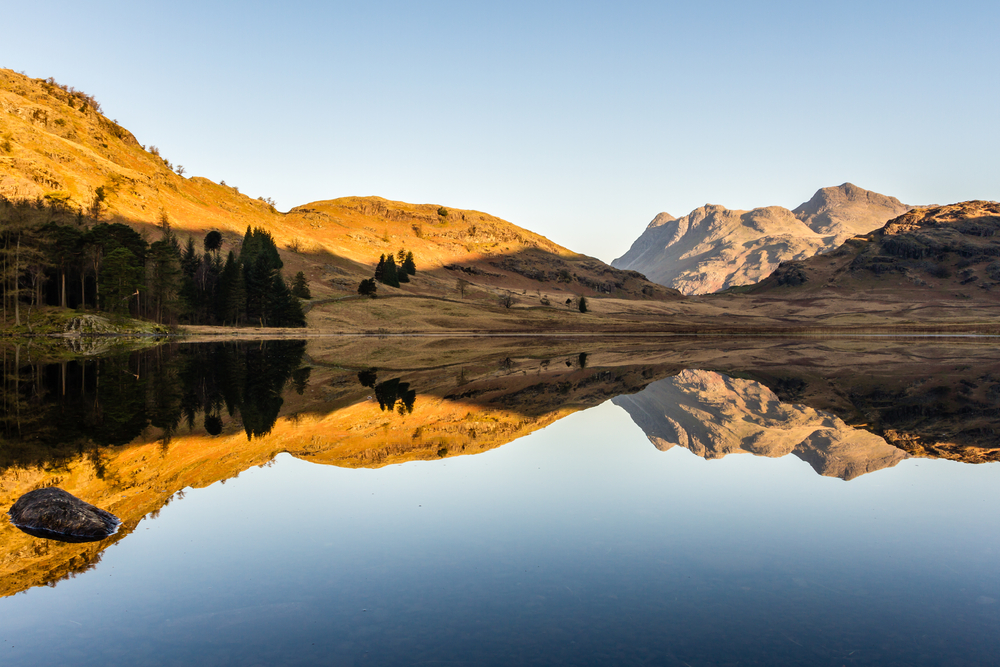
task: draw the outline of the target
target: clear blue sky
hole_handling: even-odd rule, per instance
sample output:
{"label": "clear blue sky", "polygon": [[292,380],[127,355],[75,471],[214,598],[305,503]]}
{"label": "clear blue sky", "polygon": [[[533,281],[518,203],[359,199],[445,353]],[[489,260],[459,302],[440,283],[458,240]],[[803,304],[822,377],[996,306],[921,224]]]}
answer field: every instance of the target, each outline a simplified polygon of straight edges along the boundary
{"label": "clear blue sky", "polygon": [[4,6],[0,66],[74,86],[96,96],[107,113],[190,174],[225,180],[253,196],[272,196],[283,210],[318,199],[362,195],[482,210],[543,234],[557,242],[608,261],[622,254],[654,215],[665,210],[679,216],[709,201],[736,209],[775,204],[793,208],[822,187],[849,181],[911,203],[947,203],[968,199],[1000,199],[1000,38],[1000,3],[992,2],[391,2],[36,2]]}

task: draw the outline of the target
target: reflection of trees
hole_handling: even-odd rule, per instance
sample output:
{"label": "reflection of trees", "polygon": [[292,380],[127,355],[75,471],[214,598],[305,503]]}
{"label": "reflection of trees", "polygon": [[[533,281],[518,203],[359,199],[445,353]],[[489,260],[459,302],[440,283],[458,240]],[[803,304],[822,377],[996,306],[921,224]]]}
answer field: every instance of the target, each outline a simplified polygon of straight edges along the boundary
{"label": "reflection of trees", "polygon": [[376,399],[379,403],[381,410],[396,411],[401,415],[409,414],[413,411],[416,395],[415,390],[410,390],[409,383],[403,382],[397,378],[378,383],[376,369],[369,369],[358,372],[358,379],[362,386],[373,388]]}
{"label": "reflection of trees", "polygon": [[[271,430],[283,403],[280,393],[300,363],[305,344],[300,341],[270,341],[265,343],[170,346],[162,346],[150,351],[127,353],[101,358],[42,364],[29,362],[21,346],[3,347],[2,412],[0,419],[0,468],[16,464],[56,464],[100,446],[124,445],[132,441],[150,426],[160,430],[166,443],[181,423],[196,424],[198,413],[204,413],[205,430],[214,435],[222,432],[221,410],[241,416],[248,438],[264,435]],[[306,382],[308,376],[300,372],[297,384]]]}

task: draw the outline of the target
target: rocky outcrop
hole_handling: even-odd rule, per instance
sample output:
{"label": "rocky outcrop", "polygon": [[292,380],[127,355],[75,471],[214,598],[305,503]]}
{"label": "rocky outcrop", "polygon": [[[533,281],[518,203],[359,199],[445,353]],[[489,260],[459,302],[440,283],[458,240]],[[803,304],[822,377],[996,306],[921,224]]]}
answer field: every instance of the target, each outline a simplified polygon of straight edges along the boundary
{"label": "rocky outcrop", "polygon": [[866,234],[880,227],[888,220],[904,213],[911,208],[895,198],[866,190],[850,183],[846,183],[841,186],[822,188],[808,201],[792,211],[794,215],[813,231],[824,236],[833,236],[834,245],[839,245],[852,236]]}
{"label": "rocky outcrop", "polygon": [[796,404],[784,403],[769,389],[758,382],[730,377],[712,371],[686,370],[673,377],[654,382],[638,394],[615,397],[612,402],[625,410],[658,450],[665,451],[675,446],[681,446],[706,459],[721,458],[729,454],[750,453],[758,456],[779,457],[792,454],[805,461],[819,474],[849,480],[869,472],[893,466],[908,456],[905,452],[887,443],[884,439],[866,431],[854,429],[832,414]]}
{"label": "rocky outcrop", "polygon": [[677,289],[686,294],[706,294],[734,286],[753,284],[766,277],[783,262],[805,259],[836,248],[849,237],[876,229],[909,208],[897,200],[846,183],[840,186],[821,189],[807,202],[792,211],[777,206],[760,208],[749,211],[731,210],[715,205],[705,205],[678,219],[663,212],[655,218],[626,254],[612,262],[613,267],[638,271],[654,282]]}
{"label": "rocky outcrop", "polygon": [[35,536],[72,542],[101,540],[115,534],[121,522],[116,516],[91,504],[85,502],[61,489],[51,487],[39,489],[26,493],[17,500],[8,512],[11,523],[23,531]]}
{"label": "rocky outcrop", "polygon": [[935,290],[946,290],[942,297],[953,300],[956,292],[969,299],[973,293],[981,299],[996,300],[994,289],[1000,287],[1000,203],[985,201],[971,201],[943,206],[915,208],[891,220],[881,228],[866,235],[853,237],[835,251],[820,257],[784,264],[770,276],[748,291],[754,294],[778,293],[787,297],[789,287],[803,293],[824,289],[848,290],[859,295],[866,291],[881,290],[897,295],[918,292],[914,302],[927,300]]}

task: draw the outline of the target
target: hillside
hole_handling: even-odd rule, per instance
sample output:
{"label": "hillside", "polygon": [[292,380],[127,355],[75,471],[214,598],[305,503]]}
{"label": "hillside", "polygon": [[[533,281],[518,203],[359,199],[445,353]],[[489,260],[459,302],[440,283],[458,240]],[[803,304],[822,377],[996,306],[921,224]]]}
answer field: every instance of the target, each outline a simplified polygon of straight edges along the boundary
{"label": "hillside", "polygon": [[678,219],[661,212],[650,224],[625,255],[613,261],[611,266],[639,271],[654,282],[680,290],[683,294],[707,294],[734,286],[752,284],[767,276],[783,261],[799,260],[832,250],[852,236],[872,230],[909,208],[897,200],[846,183],[840,186],[821,189],[808,201],[792,211],[776,206],[755,209],[750,211],[731,210],[715,205],[705,205]]}
{"label": "hillside", "polygon": [[94,98],[49,80],[35,79],[0,68],[0,196],[13,200],[42,199],[62,209],[94,211],[98,219],[126,224],[156,240],[155,226],[165,218],[183,243],[191,235],[199,242],[209,230],[223,233],[223,251],[237,248],[248,226],[265,228],[278,244],[287,275],[302,270],[311,282],[316,301],[354,295],[361,279],[370,277],[381,254],[397,252],[402,246],[414,253],[419,274],[402,292],[386,288],[385,294],[454,296],[460,279],[471,285],[469,293],[493,304],[506,291],[531,292],[535,305],[582,295],[610,295],[626,298],[661,299],[679,296],[633,272],[615,269],[594,258],[577,254],[539,235],[485,213],[447,208],[438,204],[411,204],[374,197],[348,197],[305,204],[283,214],[262,198],[251,198],[234,186],[196,176],[189,177],[151,145],[144,146],[131,132],[102,114]]}
{"label": "hillside", "polygon": [[866,235],[853,237],[834,252],[804,260],[783,263],[773,274],[759,284],[744,291],[750,294],[798,298],[825,292],[848,294],[859,300],[876,300],[884,295],[918,304],[938,297],[994,303],[1000,302],[1000,206],[997,202],[971,201],[949,205],[914,209],[890,221],[881,228]]}

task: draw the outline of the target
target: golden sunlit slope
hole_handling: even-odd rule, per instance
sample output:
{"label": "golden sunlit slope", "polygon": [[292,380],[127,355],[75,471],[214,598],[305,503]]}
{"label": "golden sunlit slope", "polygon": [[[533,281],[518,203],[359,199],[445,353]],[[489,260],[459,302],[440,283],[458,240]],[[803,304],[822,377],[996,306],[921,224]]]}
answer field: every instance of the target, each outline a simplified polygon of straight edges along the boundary
{"label": "golden sunlit slope", "polygon": [[94,200],[97,189],[103,187],[106,194],[106,215],[138,223],[156,223],[164,210],[174,225],[182,229],[214,229],[242,233],[248,225],[272,226],[282,218],[268,203],[239,194],[238,189],[214,183],[204,178],[185,178],[171,169],[167,160],[157,155],[153,146],[145,147],[127,130],[100,113],[92,99],[45,80],[31,78],[0,68],[0,195],[15,199],[47,197],[51,200],[63,201],[72,208],[88,208]]}
{"label": "golden sunlit slope", "polygon": [[212,229],[224,232],[224,251],[237,246],[248,226],[263,227],[274,237],[289,272],[304,271],[315,286],[314,297],[322,298],[354,293],[361,278],[370,277],[381,254],[394,253],[404,247],[414,253],[418,270],[425,273],[406,289],[409,293],[438,294],[452,290],[459,277],[471,283],[511,289],[537,288],[542,282],[568,294],[601,294],[632,298],[669,298],[677,293],[649,282],[639,273],[614,269],[598,260],[571,251],[539,235],[485,213],[446,208],[436,204],[410,204],[373,197],[351,197],[310,203],[281,215],[266,201],[241,194],[237,188],[198,177],[186,178],[152,146],[143,146],[130,132],[102,114],[93,98],[51,82],[0,69],[0,195],[12,199],[44,199],[76,209],[91,207],[100,190],[106,195],[101,216],[150,231],[164,216],[183,239],[189,234],[199,238]]}
{"label": "golden sunlit slope", "polygon": [[118,516],[123,522],[118,534],[100,542],[69,544],[36,538],[18,530],[8,521],[0,521],[0,598],[84,572],[98,562],[105,547],[129,535],[146,516],[154,515],[187,487],[200,488],[232,478],[251,467],[266,464],[282,451],[311,462],[344,467],[379,467],[390,464],[484,452],[514,441],[581,409],[596,405],[622,392],[639,390],[659,374],[649,369],[588,369],[574,356],[540,361],[522,358],[502,368],[471,364],[467,366],[382,373],[386,379],[397,375],[430,392],[416,394],[411,411],[381,408],[354,374],[338,367],[315,366],[308,388],[302,395],[287,390],[281,416],[266,435],[248,440],[239,417],[226,417],[222,435],[212,437],[199,425],[166,440],[155,430],[123,447],[93,448],[57,465],[14,465],[0,473],[0,507],[10,507],[21,495],[37,488],[57,486]]}

